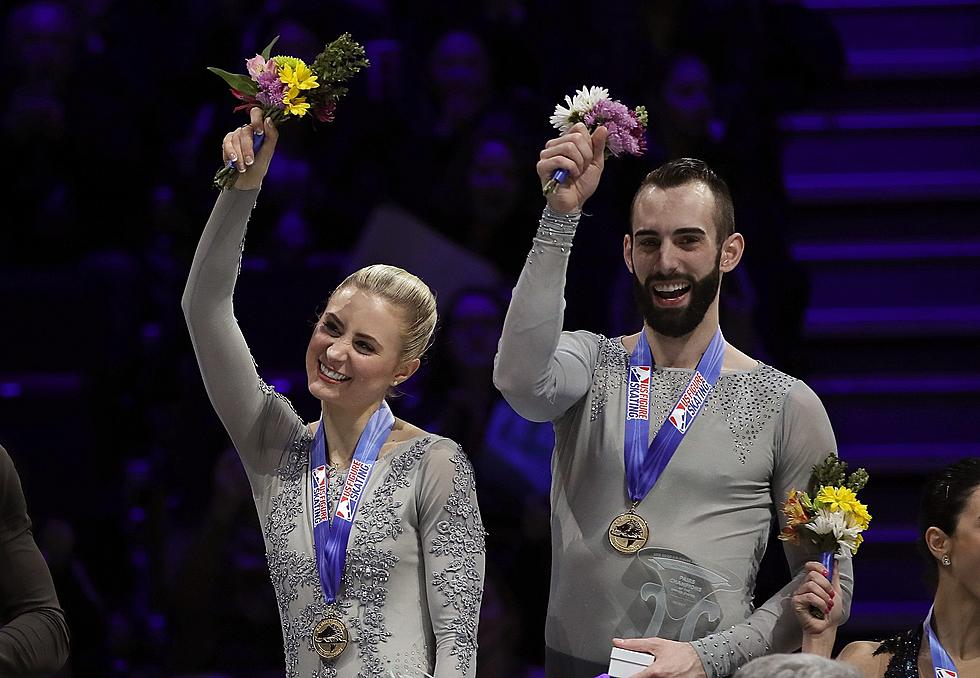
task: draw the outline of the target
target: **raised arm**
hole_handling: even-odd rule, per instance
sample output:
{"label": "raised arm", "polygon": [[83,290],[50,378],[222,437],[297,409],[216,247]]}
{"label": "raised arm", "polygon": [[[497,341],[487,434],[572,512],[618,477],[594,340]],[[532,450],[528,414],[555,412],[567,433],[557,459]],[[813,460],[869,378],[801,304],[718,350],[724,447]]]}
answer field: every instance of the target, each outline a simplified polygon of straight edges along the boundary
{"label": "raised arm", "polygon": [[417,490],[417,503],[425,573],[426,601],[431,620],[436,646],[435,678],[465,677],[472,678],[476,673],[477,634],[484,583],[486,546],[485,533],[478,506],[472,465],[460,447],[445,439],[440,439],[431,446],[422,461]]}
{"label": "raised arm", "polygon": [[494,383],[514,410],[531,421],[549,421],[561,415],[587,392],[591,383],[593,362],[576,349],[576,342],[561,343],[565,301],[563,295],[568,258],[583,204],[596,190],[604,165],[604,154],[607,131],[603,126],[590,135],[585,125],[578,123],[567,133],[548,142],[540,155],[537,171],[543,187],[555,170],[561,168],[569,172],[569,178],[550,194],[529,256],[515,288],[505,321],[494,366]]}
{"label": "raised arm", "polygon": [[69,636],[64,613],[60,607],[49,570],[31,534],[31,526],[21,485],[12,461],[4,449],[0,446],[0,574],[0,675],[30,675],[54,673],[60,669],[68,657]]}
{"label": "raised arm", "polygon": [[[271,447],[281,449],[300,421],[286,401],[274,395],[260,379],[250,352],[234,315],[233,296],[241,259],[247,222],[273,154],[278,134],[271,124],[261,119],[260,108],[252,110],[252,123],[226,135],[223,144],[224,160],[234,159],[244,169],[234,189],[221,191],[199,242],[182,298],[182,307],[209,398],[240,454],[250,474],[268,474],[278,466],[278,460],[263,456],[262,451]],[[251,141],[253,131],[265,133],[267,141],[253,158]]]}

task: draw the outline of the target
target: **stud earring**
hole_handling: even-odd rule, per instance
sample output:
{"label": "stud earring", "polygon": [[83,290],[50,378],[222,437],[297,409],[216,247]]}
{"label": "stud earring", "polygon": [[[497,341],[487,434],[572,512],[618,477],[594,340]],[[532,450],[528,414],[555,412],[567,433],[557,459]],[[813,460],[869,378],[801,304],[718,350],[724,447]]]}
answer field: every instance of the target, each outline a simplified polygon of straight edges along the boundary
{"label": "stud earring", "polygon": [[944,566],[950,566],[951,564],[951,560],[948,554],[943,554],[941,561]]}

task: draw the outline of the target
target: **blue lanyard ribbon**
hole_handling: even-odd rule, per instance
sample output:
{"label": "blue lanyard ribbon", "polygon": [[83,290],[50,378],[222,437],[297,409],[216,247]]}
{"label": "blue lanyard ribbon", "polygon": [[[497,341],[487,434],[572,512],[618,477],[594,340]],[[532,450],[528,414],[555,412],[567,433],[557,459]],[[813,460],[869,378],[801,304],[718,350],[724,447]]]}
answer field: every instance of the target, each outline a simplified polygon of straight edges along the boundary
{"label": "blue lanyard ribbon", "polygon": [[335,602],[340,589],[350,531],[362,496],[381,448],[393,428],[394,417],[386,402],[382,401],[381,406],[371,417],[359,438],[343,490],[337,505],[333,522],[329,521],[328,498],[328,475],[324,423],[322,419],[312,447],[310,460],[314,547],[319,576],[326,602],[330,604]]}
{"label": "blue lanyard ribbon", "polygon": [[933,628],[932,622],[933,608],[931,605],[928,615],[923,623],[923,632],[927,637],[929,642],[932,665],[934,670],[935,678],[957,678],[958,674],[955,665],[950,656],[946,651],[939,640]]}
{"label": "blue lanyard ribbon", "polygon": [[624,454],[629,497],[634,502],[640,502],[654,485],[700,412],[719,377],[726,343],[719,327],[699,362],[693,376],[649,445],[650,388],[653,364],[652,354],[646,336],[642,331],[630,357],[626,417],[625,447]]}

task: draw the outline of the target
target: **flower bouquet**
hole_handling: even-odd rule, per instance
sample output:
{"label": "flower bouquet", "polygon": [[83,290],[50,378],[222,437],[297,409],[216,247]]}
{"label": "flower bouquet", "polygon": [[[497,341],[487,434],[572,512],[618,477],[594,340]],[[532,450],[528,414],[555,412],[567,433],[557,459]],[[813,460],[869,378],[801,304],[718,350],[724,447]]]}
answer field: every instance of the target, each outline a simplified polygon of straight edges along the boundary
{"label": "flower bouquet", "polygon": [[[782,511],[788,520],[778,539],[798,544],[801,539],[816,546],[821,554],[820,560],[832,580],[836,556],[851,556],[855,554],[863,541],[862,532],[868,529],[871,518],[867,506],[858,501],[857,494],[868,482],[870,475],[861,467],[845,477],[847,464],[839,460],[835,454],[830,454],[822,463],[814,465],[807,491],[790,490]],[[811,613],[822,619],[822,613],[811,606]]]}
{"label": "flower bouquet", "polygon": [[[264,117],[269,118],[277,125],[286,120],[304,117],[308,112],[320,122],[333,121],[337,103],[348,91],[344,83],[369,64],[362,46],[345,33],[327,45],[309,67],[302,59],[290,56],[270,56],[278,36],[259,54],[245,61],[248,75],[232,73],[211,66],[207,69],[223,79],[231,88],[232,94],[243,103],[234,108],[235,112],[260,107]],[[214,185],[222,190],[233,187],[239,174],[233,161],[217,172],[214,178]],[[264,139],[262,135],[255,135],[253,143],[253,150],[258,151]]]}
{"label": "flower bouquet", "polygon": [[[573,97],[565,96],[567,106],[557,105],[553,114],[550,118],[550,123],[563,134],[578,122],[584,123],[591,133],[600,126],[605,126],[609,132],[605,152],[606,156],[619,156],[625,152],[631,155],[639,156],[646,152],[646,132],[648,115],[644,105],[631,110],[619,101],[610,99],[607,88],[583,86]],[[542,190],[546,196],[567,178],[567,171],[558,168]]]}

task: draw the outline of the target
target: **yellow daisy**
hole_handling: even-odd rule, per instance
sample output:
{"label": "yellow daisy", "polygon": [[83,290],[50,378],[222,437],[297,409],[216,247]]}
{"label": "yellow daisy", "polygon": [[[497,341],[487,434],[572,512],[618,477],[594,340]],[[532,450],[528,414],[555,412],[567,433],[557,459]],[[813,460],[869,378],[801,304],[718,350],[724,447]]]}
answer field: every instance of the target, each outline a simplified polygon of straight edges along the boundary
{"label": "yellow daisy", "polygon": [[867,505],[866,505],[856,501],[854,503],[847,512],[862,529],[867,529],[871,520],[871,516],[867,509]]}
{"label": "yellow daisy", "polygon": [[286,114],[300,117],[304,116],[311,106],[306,101],[305,97],[284,97],[283,102]]}
{"label": "yellow daisy", "polygon": [[291,61],[280,65],[279,75],[280,81],[289,86],[301,90],[307,90],[316,88],[319,84],[317,78],[305,63],[298,59],[289,59]]}
{"label": "yellow daisy", "polygon": [[848,488],[844,487],[822,486],[814,501],[815,504],[832,512],[843,511],[847,513],[853,512],[854,506],[859,504],[855,493]]}

